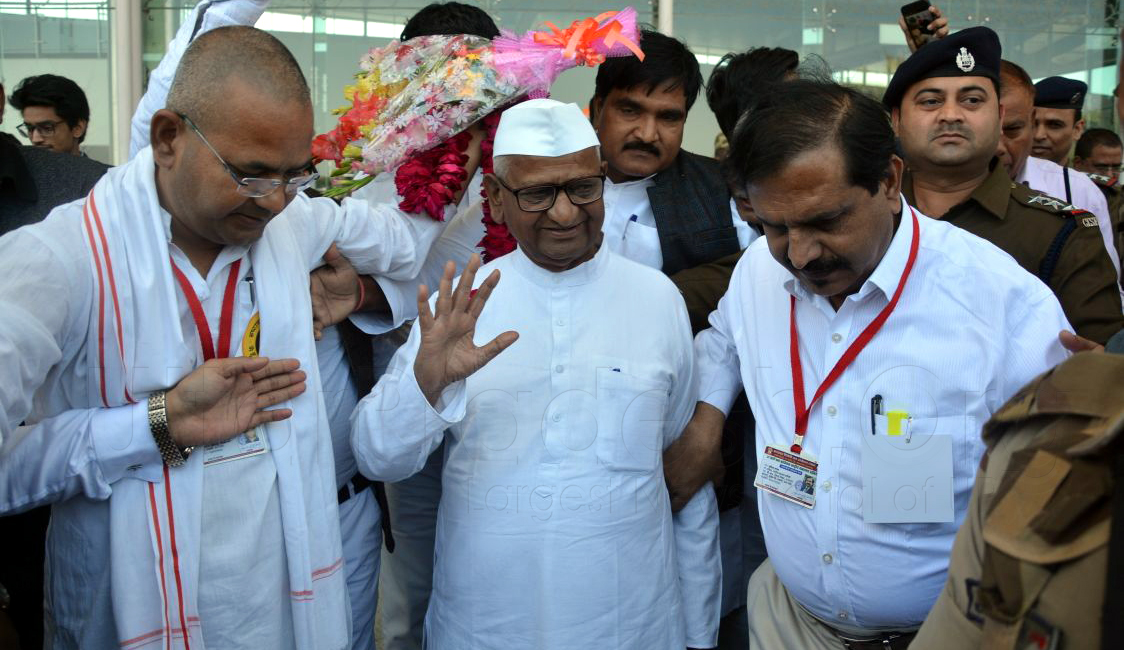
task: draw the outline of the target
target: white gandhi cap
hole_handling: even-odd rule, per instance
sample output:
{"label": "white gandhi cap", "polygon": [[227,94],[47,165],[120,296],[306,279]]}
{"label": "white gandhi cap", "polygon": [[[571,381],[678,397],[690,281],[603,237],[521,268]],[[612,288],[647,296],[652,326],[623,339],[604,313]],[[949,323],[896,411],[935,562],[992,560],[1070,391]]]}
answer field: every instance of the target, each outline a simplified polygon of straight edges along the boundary
{"label": "white gandhi cap", "polygon": [[563,103],[549,99],[532,99],[509,108],[503,112],[495,135],[493,156],[520,155],[551,157],[559,157],[599,145],[599,141],[589,121],[575,103]]}

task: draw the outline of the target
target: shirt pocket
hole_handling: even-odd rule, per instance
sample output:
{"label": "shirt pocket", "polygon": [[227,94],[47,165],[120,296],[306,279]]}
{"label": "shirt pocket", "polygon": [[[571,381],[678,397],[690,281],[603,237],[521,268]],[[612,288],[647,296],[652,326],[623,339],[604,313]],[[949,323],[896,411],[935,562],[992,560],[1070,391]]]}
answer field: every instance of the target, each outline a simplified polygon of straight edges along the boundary
{"label": "shirt pocket", "polygon": [[658,231],[655,227],[645,225],[630,220],[627,224],[622,237],[619,254],[631,260],[658,270],[662,267],[662,250]]}
{"label": "shirt pocket", "polygon": [[596,448],[599,461],[611,469],[620,471],[650,473],[659,468],[669,407],[670,379],[642,376],[614,367],[597,367],[596,408],[598,431]]}

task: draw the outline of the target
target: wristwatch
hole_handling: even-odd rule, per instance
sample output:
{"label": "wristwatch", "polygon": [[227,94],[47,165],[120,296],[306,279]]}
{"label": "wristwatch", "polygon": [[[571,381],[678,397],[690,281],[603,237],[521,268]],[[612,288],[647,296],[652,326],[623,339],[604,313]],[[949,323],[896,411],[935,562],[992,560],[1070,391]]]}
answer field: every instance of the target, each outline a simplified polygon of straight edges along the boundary
{"label": "wristwatch", "polygon": [[171,437],[168,425],[166,407],[166,391],[157,391],[149,395],[148,402],[148,419],[150,430],[165,464],[170,467],[178,467],[184,464],[194,447],[179,447]]}

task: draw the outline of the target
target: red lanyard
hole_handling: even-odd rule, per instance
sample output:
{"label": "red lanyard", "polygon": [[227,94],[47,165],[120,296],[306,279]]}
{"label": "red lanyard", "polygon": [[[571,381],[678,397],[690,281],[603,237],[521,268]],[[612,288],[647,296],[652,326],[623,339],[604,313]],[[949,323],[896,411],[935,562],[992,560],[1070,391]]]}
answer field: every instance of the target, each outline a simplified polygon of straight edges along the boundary
{"label": "red lanyard", "polygon": [[879,331],[895,308],[914,265],[919,247],[919,223],[915,212],[911,209],[913,224],[913,231],[909,255],[899,283],[889,303],[862,332],[843,354],[816,391],[810,403],[805,406],[805,400],[802,368],[800,358],[795,310],[796,306],[795,296],[790,296],[790,359],[792,370],[793,392],[795,412],[795,436],[791,451],[800,455],[807,428],[810,411],[819,399],[842,374]]}
{"label": "red lanyard", "polygon": [[206,316],[200,301],[189,281],[172,259],[172,269],[186,299],[196,325],[205,362],[215,357],[224,358],[229,356],[232,325],[234,300],[241,260],[236,260],[231,266],[228,277],[221,310],[217,348],[220,354],[216,355],[216,350]]}

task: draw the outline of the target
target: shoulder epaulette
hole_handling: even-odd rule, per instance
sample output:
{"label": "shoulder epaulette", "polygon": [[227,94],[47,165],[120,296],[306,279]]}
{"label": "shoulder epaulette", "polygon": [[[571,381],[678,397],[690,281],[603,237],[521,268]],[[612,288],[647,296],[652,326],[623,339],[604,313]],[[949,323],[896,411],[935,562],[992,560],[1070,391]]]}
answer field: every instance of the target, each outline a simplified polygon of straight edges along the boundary
{"label": "shoulder epaulette", "polygon": [[1078,208],[1060,199],[1042,193],[1019,184],[1012,184],[1011,197],[1020,204],[1064,217],[1070,216],[1066,213],[1078,210]]}
{"label": "shoulder epaulette", "polygon": [[1077,226],[1086,227],[1099,227],[1098,218],[1093,214],[1064,201],[1018,184],[1012,184],[1011,197],[1019,203],[1026,206],[1035,208],[1055,215],[1063,219],[1073,218]]}
{"label": "shoulder epaulette", "polygon": [[1115,190],[1120,190],[1120,177],[1115,175],[1111,176],[1086,172],[1085,174],[1095,183],[1099,186]]}

